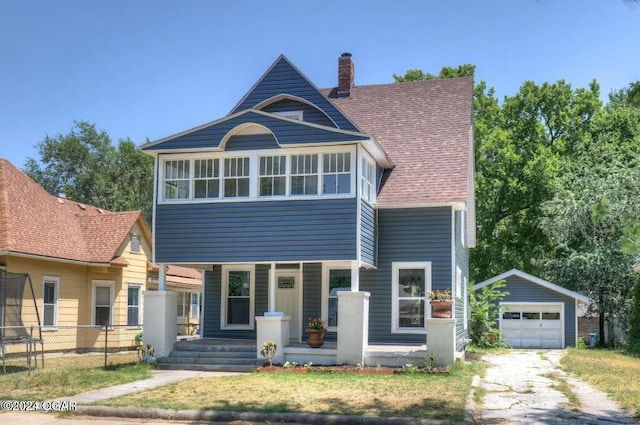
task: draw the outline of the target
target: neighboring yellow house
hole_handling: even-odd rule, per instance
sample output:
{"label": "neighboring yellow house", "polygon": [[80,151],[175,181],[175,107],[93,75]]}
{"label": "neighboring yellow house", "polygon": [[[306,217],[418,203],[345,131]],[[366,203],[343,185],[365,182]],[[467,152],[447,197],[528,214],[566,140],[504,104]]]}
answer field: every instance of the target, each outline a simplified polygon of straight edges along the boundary
{"label": "neighboring yellow house", "polygon": [[[0,158],[0,269],[13,273],[28,273],[31,277],[42,329],[45,351],[75,350],[74,351],[104,350],[104,329],[95,328],[109,325],[108,344],[110,350],[133,348],[135,335],[142,331],[143,305],[143,291],[157,288],[158,269],[151,266],[151,233],[140,211],[112,212],[49,194],[25,174],[5,159]],[[189,330],[194,331],[199,321],[199,308],[203,277],[197,270],[171,265],[167,274],[166,290],[178,291],[184,306],[188,298],[189,305],[178,310],[178,324],[191,323]],[[28,284],[23,301],[22,317],[25,327],[37,326],[38,322]],[[190,304],[197,299],[197,307]]]}

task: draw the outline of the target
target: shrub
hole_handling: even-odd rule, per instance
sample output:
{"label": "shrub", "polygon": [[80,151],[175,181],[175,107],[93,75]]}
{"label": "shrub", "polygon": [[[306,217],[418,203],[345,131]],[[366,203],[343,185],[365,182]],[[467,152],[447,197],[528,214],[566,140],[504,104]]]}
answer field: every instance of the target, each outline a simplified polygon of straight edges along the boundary
{"label": "shrub", "polygon": [[499,290],[507,285],[504,281],[499,281],[493,284],[483,287],[478,291],[474,291],[472,286],[469,291],[470,296],[469,298],[471,315],[469,332],[472,342],[480,348],[504,347],[508,346],[497,326],[497,322],[500,312],[499,301],[509,294],[508,292]]}

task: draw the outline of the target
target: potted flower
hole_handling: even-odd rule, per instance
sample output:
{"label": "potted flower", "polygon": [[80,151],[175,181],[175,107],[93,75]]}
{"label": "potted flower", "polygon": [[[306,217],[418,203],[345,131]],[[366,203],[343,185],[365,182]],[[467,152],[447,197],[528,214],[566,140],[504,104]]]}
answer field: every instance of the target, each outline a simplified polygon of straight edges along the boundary
{"label": "potted flower", "polygon": [[453,303],[451,291],[449,289],[441,290],[437,290],[428,292],[427,297],[430,301],[431,305],[431,314],[432,318],[451,318],[452,315],[451,310],[452,303]]}
{"label": "potted flower", "polygon": [[306,329],[307,335],[307,343],[310,347],[315,348],[319,348],[324,344],[325,322],[321,317],[314,318],[310,317],[308,320]]}

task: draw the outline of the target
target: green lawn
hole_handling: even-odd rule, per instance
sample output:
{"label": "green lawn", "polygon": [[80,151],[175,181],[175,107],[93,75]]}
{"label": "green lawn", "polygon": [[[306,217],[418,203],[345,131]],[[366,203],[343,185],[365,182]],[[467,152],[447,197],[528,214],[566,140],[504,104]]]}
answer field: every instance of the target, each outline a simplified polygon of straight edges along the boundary
{"label": "green lawn", "polygon": [[430,374],[423,373],[383,375],[372,374],[311,372],[299,373],[288,371],[274,373],[264,372],[236,376],[194,379],[106,401],[102,404],[117,406],[152,407],[179,410],[187,409],[202,410],[272,412],[298,412],[391,417],[389,416],[448,419],[459,422],[464,416],[466,399],[469,394],[473,375],[482,374],[485,366],[481,363],[465,363],[454,366],[450,373]]}
{"label": "green lawn", "polygon": [[[114,365],[107,370],[99,367],[71,367],[58,365],[53,361],[45,363],[45,368],[34,371],[29,375],[25,372],[4,374],[0,374],[0,399],[25,400],[48,400],[61,397],[68,397],[85,392],[114,385],[126,383],[151,377],[151,366],[143,363],[133,363]],[[79,360],[78,365],[84,365]]]}
{"label": "green lawn", "polygon": [[629,356],[617,351],[597,349],[580,349],[570,348],[561,361],[565,370],[605,392],[622,407],[630,410],[640,417],[640,358]]}

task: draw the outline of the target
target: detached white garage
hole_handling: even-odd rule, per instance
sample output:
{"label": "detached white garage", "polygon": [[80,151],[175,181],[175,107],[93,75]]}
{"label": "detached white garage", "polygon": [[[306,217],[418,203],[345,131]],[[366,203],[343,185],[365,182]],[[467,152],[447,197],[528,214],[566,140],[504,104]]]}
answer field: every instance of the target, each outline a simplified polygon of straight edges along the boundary
{"label": "detached white garage", "polygon": [[588,303],[588,298],[578,293],[518,270],[515,269],[474,285],[474,291],[504,279],[506,286],[502,290],[510,293],[500,303],[503,308],[499,320],[499,326],[509,344],[515,348],[563,348],[577,345],[577,307],[579,303]]}

